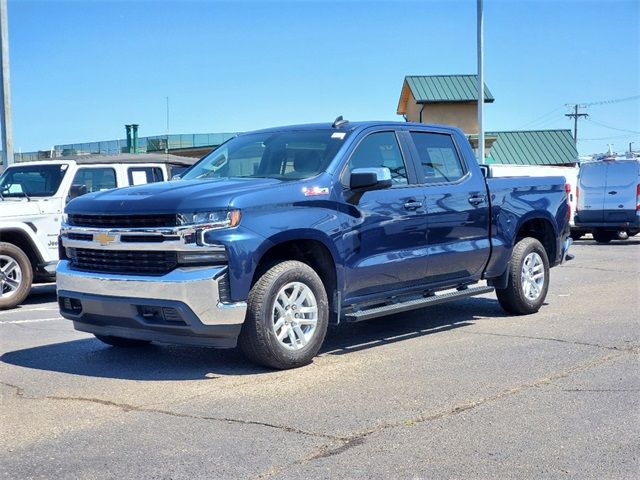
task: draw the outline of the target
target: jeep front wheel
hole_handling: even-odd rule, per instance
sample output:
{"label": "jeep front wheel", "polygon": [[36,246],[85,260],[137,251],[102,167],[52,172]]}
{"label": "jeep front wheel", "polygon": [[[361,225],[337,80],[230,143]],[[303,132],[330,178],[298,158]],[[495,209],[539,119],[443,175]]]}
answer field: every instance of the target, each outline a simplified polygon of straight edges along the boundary
{"label": "jeep front wheel", "polygon": [[260,276],[253,286],[249,294],[247,315],[239,339],[239,345],[244,354],[255,362],[272,368],[283,369],[299,367],[310,363],[319,350],[325,338],[328,322],[328,301],[324,286],[320,278],[312,268],[302,262],[294,261],[284,261],[273,266]]}
{"label": "jeep front wheel", "polygon": [[0,242],[0,309],[10,309],[22,303],[29,293],[31,288],[33,275],[32,268],[29,259],[22,249],[12,244],[4,242]]}

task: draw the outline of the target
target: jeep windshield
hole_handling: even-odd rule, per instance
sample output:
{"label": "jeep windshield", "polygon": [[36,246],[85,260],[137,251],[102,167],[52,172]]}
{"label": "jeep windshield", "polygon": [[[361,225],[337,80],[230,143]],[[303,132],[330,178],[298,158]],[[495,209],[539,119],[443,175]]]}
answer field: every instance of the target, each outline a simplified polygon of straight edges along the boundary
{"label": "jeep windshield", "polygon": [[236,137],[222,145],[205,157],[186,172],[181,179],[187,180],[233,177],[256,178],[271,178],[283,180],[297,180],[313,177],[325,170],[342,145],[349,133],[332,129],[304,130],[247,134]]}
{"label": "jeep windshield", "polygon": [[0,177],[0,198],[15,197],[51,197],[57,192],[66,172],[68,168],[68,164],[52,164],[48,165],[27,165],[13,166],[7,169]]}

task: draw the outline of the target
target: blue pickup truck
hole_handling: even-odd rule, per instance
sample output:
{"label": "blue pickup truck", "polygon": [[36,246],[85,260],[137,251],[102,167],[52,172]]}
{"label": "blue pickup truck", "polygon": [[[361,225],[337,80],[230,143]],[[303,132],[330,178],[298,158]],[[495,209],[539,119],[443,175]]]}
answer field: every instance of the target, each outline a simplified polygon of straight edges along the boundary
{"label": "blue pickup truck", "polygon": [[93,193],[70,201],[61,233],[57,288],[60,311],[79,331],[90,332],[107,344],[124,347],[142,345],[152,341],[231,348],[237,345],[253,361],[275,368],[291,368],[310,363],[322,345],[329,324],[360,321],[494,291],[503,308],[514,315],[538,312],[549,288],[549,269],[569,258],[569,212],[564,178],[491,178],[490,169],[478,165],[466,136],[456,128],[411,123],[343,121],[340,116],[334,123],[283,127],[242,134],[228,141],[186,171],[180,180]]}

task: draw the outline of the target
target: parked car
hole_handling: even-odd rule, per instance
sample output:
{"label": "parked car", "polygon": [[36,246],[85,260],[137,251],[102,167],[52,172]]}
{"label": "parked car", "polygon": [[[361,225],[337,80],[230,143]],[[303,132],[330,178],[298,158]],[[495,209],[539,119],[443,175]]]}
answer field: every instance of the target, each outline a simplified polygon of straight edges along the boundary
{"label": "parked car", "polygon": [[[355,322],[495,291],[501,306],[511,314],[532,314],[543,305],[549,285],[549,268],[563,263],[570,245],[568,201],[563,177],[484,178],[468,141],[460,129],[411,123],[366,122],[353,124],[340,119],[332,124],[292,126],[247,133],[230,140],[185,172],[180,181],[92,193],[71,201],[66,207],[67,219],[61,231],[61,259],[57,271],[57,291],[61,314],[74,322],[75,329],[92,333],[108,345],[135,346],[154,341],[230,348],[238,343],[246,355],[258,363],[276,368],[291,368],[309,363],[321,347],[329,323]],[[485,279],[489,286],[476,284]]]}
{"label": "parked car", "polygon": [[578,202],[575,220],[576,227],[585,231],[591,231],[595,241],[599,243],[607,243],[616,238],[623,238],[635,235],[640,232],[640,159],[631,159],[619,158],[611,156],[603,160],[582,163],[580,169],[578,177]]}
{"label": "parked car", "polygon": [[87,193],[107,190],[119,187],[163,181],[170,178],[172,166],[191,166],[197,159],[172,156],[149,154],[134,155],[73,157],[69,159],[28,162],[12,165],[0,175],[0,309],[12,308],[20,304],[29,293],[32,283],[49,282],[54,280],[55,269],[58,259],[58,238],[64,206],[71,199]]}

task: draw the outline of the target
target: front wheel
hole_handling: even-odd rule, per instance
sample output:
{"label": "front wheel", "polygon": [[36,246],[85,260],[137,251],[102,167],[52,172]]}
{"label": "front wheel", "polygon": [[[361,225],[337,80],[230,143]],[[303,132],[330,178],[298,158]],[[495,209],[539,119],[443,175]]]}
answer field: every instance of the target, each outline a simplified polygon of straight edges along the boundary
{"label": "front wheel", "polygon": [[28,257],[22,249],[10,243],[0,242],[0,309],[7,309],[15,307],[23,302],[29,293],[31,288],[33,277],[33,271]]}
{"label": "front wheel", "polygon": [[296,368],[310,363],[319,350],[324,340],[327,330],[329,309],[326,291],[320,278],[312,268],[302,262],[294,261],[284,261],[269,268],[254,284],[249,294],[247,315],[239,337],[239,345],[244,354],[253,361],[262,365],[278,369]]}
{"label": "front wheel", "polygon": [[507,287],[503,289],[496,289],[496,294],[499,302],[503,309],[510,313],[518,315],[532,314],[538,311],[542,305],[547,295],[549,280],[549,263],[545,249],[537,239],[528,237],[519,241],[514,247],[511,258],[508,283]]}

